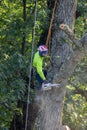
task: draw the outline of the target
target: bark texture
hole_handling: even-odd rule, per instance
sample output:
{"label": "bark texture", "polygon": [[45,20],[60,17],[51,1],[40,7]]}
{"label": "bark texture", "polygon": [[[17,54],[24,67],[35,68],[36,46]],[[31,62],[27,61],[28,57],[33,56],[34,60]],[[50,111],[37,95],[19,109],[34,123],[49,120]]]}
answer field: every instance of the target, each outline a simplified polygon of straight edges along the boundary
{"label": "bark texture", "polygon": [[[38,130],[60,130],[62,125],[62,113],[64,98],[66,89],[65,88],[66,85],[69,77],[71,76],[76,66],[81,60],[85,54],[85,53],[87,49],[87,34],[86,34],[79,40],[77,39],[73,33],[74,22],[76,9],[76,0],[57,0],[56,12],[55,13],[53,25],[52,30],[52,35],[50,43],[51,45],[51,54],[50,52],[51,58],[51,65],[48,71],[48,80],[55,83],[60,83],[61,88],[55,88],[55,87],[51,90],[44,92],[41,94],[40,99],[41,99],[39,103],[37,102],[36,101],[36,105],[38,105],[38,115],[35,122],[36,124],[35,128]],[[58,27],[61,22],[65,24],[64,29],[62,30]],[[73,41],[77,47],[73,50],[72,45]],[[84,44],[84,48],[82,50],[82,43]],[[70,26],[69,27],[67,26],[66,25],[66,24]]]}

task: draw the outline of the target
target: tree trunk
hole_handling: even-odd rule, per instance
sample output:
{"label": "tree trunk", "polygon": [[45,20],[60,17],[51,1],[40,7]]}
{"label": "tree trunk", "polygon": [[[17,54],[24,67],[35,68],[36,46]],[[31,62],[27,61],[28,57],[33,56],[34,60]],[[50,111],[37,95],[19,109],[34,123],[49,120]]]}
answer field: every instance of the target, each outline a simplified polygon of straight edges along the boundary
{"label": "tree trunk", "polygon": [[[77,2],[76,0],[57,0],[57,4],[55,13],[54,20],[52,28],[52,34],[50,43],[51,45],[50,56],[51,54],[51,65],[48,71],[48,80],[55,83],[60,83],[60,87],[58,88],[54,87],[53,89],[42,93],[42,94],[40,97],[40,103],[36,102],[35,105],[38,106],[38,114],[36,119],[34,128],[35,128],[38,130],[60,130],[60,129],[62,125],[62,113],[64,98],[66,89],[65,87],[67,83],[69,77],[70,77],[79,61],[83,58],[84,54],[85,51],[81,51],[81,43],[83,42],[85,45],[86,51],[87,47],[87,44],[86,46],[87,40],[87,35],[86,35],[79,41],[75,36],[72,31],[74,26],[75,15]],[[71,31],[66,25],[63,30],[63,32],[58,26],[62,21],[64,24],[68,24],[71,29]],[[78,48],[74,50],[73,49],[71,46],[72,42],[71,39],[75,43]]]}

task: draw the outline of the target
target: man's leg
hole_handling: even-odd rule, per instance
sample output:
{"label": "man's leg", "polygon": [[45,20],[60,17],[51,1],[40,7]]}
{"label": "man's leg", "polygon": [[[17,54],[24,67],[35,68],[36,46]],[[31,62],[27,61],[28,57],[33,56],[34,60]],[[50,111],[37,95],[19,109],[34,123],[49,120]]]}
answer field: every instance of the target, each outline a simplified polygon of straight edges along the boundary
{"label": "man's leg", "polygon": [[47,77],[47,70],[45,70],[47,69],[43,70],[44,76]]}
{"label": "man's leg", "polygon": [[36,88],[39,90],[41,90],[42,85],[43,81],[39,74],[37,72],[36,74],[36,78],[39,84],[40,85]]}

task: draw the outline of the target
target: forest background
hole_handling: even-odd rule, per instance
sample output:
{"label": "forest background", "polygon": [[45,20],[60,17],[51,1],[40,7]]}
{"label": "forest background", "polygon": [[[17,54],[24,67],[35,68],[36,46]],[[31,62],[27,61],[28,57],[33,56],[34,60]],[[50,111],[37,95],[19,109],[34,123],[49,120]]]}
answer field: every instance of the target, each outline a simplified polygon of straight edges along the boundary
{"label": "forest background", "polygon": [[[11,123],[14,122],[15,129],[17,127],[15,121],[15,115],[19,116],[21,118],[25,117],[24,116],[23,110],[21,106],[20,104],[19,106],[19,101],[25,102],[26,104],[27,98],[26,90],[28,84],[27,79],[29,72],[31,53],[32,43],[34,23],[35,1],[35,0],[28,1],[28,0],[4,0],[0,1],[0,130],[10,130],[11,128]],[[69,80],[67,87],[67,91],[66,95],[65,100],[63,115],[63,124],[67,124],[73,130],[86,130],[87,128],[87,56],[85,56],[82,61],[76,68],[74,72],[72,77]],[[45,0],[38,0],[38,6],[36,23],[35,42],[34,49],[34,53],[37,49],[37,45],[41,42],[45,42],[47,34],[46,32],[44,36],[44,34],[49,27],[50,19],[49,15],[50,16],[52,12],[52,7],[48,8],[47,1]],[[80,38],[87,30],[87,0],[78,0],[78,2],[76,14],[76,18],[74,31],[77,37]],[[31,103],[33,98],[35,93],[31,88]],[[49,0],[48,1],[49,5],[50,4]]]}

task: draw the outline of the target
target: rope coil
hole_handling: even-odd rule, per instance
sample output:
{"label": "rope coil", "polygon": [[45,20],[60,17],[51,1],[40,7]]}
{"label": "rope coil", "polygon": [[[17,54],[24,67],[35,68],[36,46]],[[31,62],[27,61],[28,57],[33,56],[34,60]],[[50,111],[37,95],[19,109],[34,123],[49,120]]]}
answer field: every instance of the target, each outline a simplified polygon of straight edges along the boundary
{"label": "rope coil", "polygon": [[46,41],[46,45],[49,46],[49,50],[50,49],[49,40],[50,42],[51,35],[51,31],[54,18],[55,9],[56,9],[57,0],[55,0],[54,6],[52,14],[52,18],[51,19],[49,28],[47,37]]}

